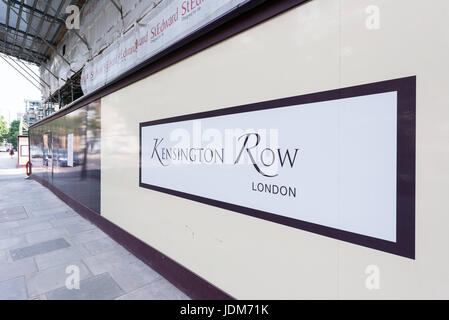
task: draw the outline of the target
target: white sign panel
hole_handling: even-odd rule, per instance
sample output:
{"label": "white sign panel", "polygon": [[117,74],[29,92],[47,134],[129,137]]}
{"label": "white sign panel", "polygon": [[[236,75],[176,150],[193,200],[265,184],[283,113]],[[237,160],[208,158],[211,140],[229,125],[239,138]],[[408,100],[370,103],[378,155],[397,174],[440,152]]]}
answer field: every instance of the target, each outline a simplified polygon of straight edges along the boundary
{"label": "white sign panel", "polygon": [[18,139],[18,163],[19,167],[22,167],[26,165],[29,160],[29,140],[27,136],[19,136]]}
{"label": "white sign panel", "polygon": [[[149,122],[141,125],[141,186],[153,189],[252,215],[339,238],[338,233],[344,231],[345,236],[375,239],[391,243],[398,243],[397,195],[398,139],[398,90],[387,91],[326,100],[319,98],[307,103],[289,103],[283,106],[281,100],[254,105],[214,111],[209,113]],[[309,101],[303,97],[295,97],[299,101]]]}
{"label": "white sign panel", "polygon": [[74,139],[73,141],[74,135],[72,134],[68,134],[67,141],[67,166],[69,167],[73,167],[73,155]]}

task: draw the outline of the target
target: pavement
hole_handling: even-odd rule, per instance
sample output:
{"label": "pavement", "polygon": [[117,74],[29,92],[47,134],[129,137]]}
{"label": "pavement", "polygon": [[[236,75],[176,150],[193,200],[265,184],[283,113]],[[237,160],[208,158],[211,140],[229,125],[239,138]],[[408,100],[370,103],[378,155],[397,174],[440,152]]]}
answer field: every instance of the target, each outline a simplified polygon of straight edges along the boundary
{"label": "pavement", "polygon": [[17,158],[11,159],[7,153],[0,153],[0,300],[167,300],[185,300],[190,299],[159,274],[138,259],[94,225],[80,216],[47,189],[35,181],[25,178],[25,169],[16,169]]}

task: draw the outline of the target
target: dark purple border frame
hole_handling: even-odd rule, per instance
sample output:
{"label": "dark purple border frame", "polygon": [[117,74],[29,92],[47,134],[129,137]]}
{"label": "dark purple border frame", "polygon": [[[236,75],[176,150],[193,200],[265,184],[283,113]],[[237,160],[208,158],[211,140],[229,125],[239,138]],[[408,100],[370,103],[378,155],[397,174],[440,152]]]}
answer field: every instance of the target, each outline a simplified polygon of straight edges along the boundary
{"label": "dark purple border frame", "polygon": [[[413,259],[415,259],[415,154],[416,148],[415,144],[416,128],[416,76],[408,77],[345,88],[250,104],[234,107],[162,119],[140,123],[139,130],[139,186],[145,188],[161,192],[247,215],[296,228],[340,240],[382,251]],[[157,186],[148,184],[142,183],[141,155],[142,138],[141,134],[143,127],[189,120],[201,119],[226,115],[292,106],[316,102],[340,99],[387,92],[398,91],[397,109],[397,208],[396,212],[397,242],[392,242],[337,229],[282,216],[272,213],[245,207]]]}

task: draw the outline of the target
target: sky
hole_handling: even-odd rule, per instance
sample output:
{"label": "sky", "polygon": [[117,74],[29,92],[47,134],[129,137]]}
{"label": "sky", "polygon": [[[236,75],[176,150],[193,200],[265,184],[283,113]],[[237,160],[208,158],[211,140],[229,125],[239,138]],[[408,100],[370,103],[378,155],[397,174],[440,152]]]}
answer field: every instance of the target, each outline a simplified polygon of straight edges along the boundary
{"label": "sky", "polygon": [[[31,84],[9,65],[4,60],[0,58],[0,113],[7,122],[9,122],[17,119],[17,113],[23,113],[25,109],[25,99],[30,100],[41,100],[41,96],[40,91]],[[35,73],[39,74],[38,67],[32,65],[28,65]],[[21,72],[29,77],[26,73],[21,70]],[[12,61],[11,63],[20,70]]]}

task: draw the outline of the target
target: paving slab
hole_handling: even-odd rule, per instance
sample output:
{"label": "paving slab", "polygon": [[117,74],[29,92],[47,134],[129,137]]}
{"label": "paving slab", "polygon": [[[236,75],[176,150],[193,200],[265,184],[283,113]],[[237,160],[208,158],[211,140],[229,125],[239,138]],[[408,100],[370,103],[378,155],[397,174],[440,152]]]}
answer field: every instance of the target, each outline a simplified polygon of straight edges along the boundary
{"label": "paving slab", "polygon": [[71,262],[58,266],[54,267],[35,273],[28,277],[26,282],[29,295],[34,297],[35,296],[46,293],[51,291],[65,286],[67,278],[72,274],[66,273],[67,267],[71,266],[75,266],[79,267],[80,274],[80,280],[86,279],[91,275],[89,271],[84,264],[80,261],[71,261]]}
{"label": "paving slab", "polygon": [[37,268],[35,263],[33,259],[24,260],[12,263],[0,264],[0,281],[8,280],[22,276],[27,276],[37,272]]}
{"label": "paving slab", "polygon": [[1,209],[0,210],[0,216],[11,214],[13,214],[26,213],[25,208],[22,206],[18,206],[16,207],[12,207]]}
{"label": "paving slab", "polygon": [[56,266],[65,264],[68,265],[71,261],[76,260],[82,260],[90,255],[88,251],[83,247],[68,247],[70,248],[65,248],[48,253],[40,255],[35,257],[35,259],[37,266],[40,271]]}
{"label": "paving slab", "polygon": [[25,284],[25,277],[20,277],[18,278],[17,278],[1,282],[0,283],[0,300],[23,300],[28,298],[27,296],[27,292]]}
{"label": "paving slab", "polygon": [[144,286],[120,297],[116,300],[190,300],[190,298],[164,278],[160,278]]}
{"label": "paving slab", "polygon": [[70,236],[70,240],[74,242],[75,243],[85,243],[103,238],[108,237],[104,232],[98,229],[94,229],[92,230],[86,231],[74,234]]}
{"label": "paving slab", "polygon": [[35,296],[28,299],[29,300],[47,300],[47,298],[45,294],[41,294],[36,296]]}
{"label": "paving slab", "polygon": [[44,209],[34,210],[29,214],[34,217],[50,215],[51,214],[57,214],[69,212],[70,211],[65,208],[53,208],[49,209],[43,208]]}
{"label": "paving slab", "polygon": [[51,229],[53,227],[50,223],[46,221],[42,222],[43,221],[36,221],[36,223],[32,223],[28,225],[19,227],[11,230],[12,235],[21,235],[33,232]]}
{"label": "paving slab", "polygon": [[43,242],[60,238],[63,238],[68,235],[67,231],[63,228],[55,228],[47,230],[46,230],[29,233],[24,236],[29,244],[33,244],[41,242]]}
{"label": "paving slab", "polygon": [[29,246],[16,249],[10,251],[11,258],[15,261],[26,258],[35,256],[53,251],[60,249],[69,247],[71,245],[63,238],[57,239],[39,243]]}
{"label": "paving slab", "polygon": [[66,216],[61,218],[53,219],[51,222],[54,227],[58,227],[70,225],[78,223],[82,223],[85,221],[82,217],[78,216]]}
{"label": "paving slab", "polygon": [[[10,192],[0,194],[0,299],[28,299],[32,300],[65,299],[184,299],[184,295],[153,270],[147,266],[94,225],[80,216],[47,189],[33,180],[25,180],[23,174],[5,177],[0,170],[0,181],[7,181]],[[70,274],[66,273],[67,266],[77,265],[80,271],[81,289],[73,291],[65,288],[65,283]],[[28,195],[25,199],[22,194]]]}
{"label": "paving slab", "polygon": [[6,249],[10,249],[19,247],[27,245],[28,243],[25,237],[23,236],[18,236],[14,237],[11,237],[3,239],[0,240],[0,250]]}
{"label": "paving slab", "polygon": [[73,224],[69,224],[64,226],[65,230],[67,230],[68,234],[72,235],[73,234],[91,230],[98,229],[96,226],[86,221],[82,221],[84,222],[78,222]]}
{"label": "paving slab", "polygon": [[113,250],[119,248],[120,246],[117,242],[112,239],[112,238],[107,237],[101,239],[88,242],[83,244],[86,249],[93,255]]}
{"label": "paving slab", "polygon": [[11,235],[11,230],[5,229],[7,230],[0,230],[0,239],[2,239],[9,238]]}
{"label": "paving slab", "polygon": [[11,222],[6,222],[0,223],[0,230],[9,230],[20,226],[19,222],[15,221]]}
{"label": "paving slab", "polygon": [[96,275],[110,271],[118,267],[125,267],[130,264],[138,262],[139,260],[124,249],[120,248],[115,250],[99,254],[83,259],[83,260],[91,271],[92,273]]}
{"label": "paving slab", "polygon": [[150,268],[141,261],[125,266],[121,266],[114,268],[109,272],[114,279],[125,291],[129,292],[139,288],[156,280],[162,278],[157,272]]}
{"label": "paving slab", "polygon": [[6,250],[0,250],[0,264],[6,263],[7,261],[7,255]]}
{"label": "paving slab", "polygon": [[16,221],[26,219],[28,218],[28,215],[23,206],[18,206],[20,207],[14,207],[3,209],[0,210],[0,223],[12,221]]}
{"label": "paving slab", "polygon": [[46,211],[68,211],[72,210],[71,208],[63,203],[58,199],[53,199],[55,200],[39,201],[42,205],[26,206],[30,213],[31,213],[48,210]]}
{"label": "paving slab", "polygon": [[24,227],[50,221],[55,218],[55,215],[54,214],[50,214],[50,215],[35,217],[29,217],[28,219],[17,221],[18,225],[17,227],[10,229],[15,229],[20,227]]}
{"label": "paving slab", "polygon": [[74,289],[70,290],[65,287],[60,288],[47,293],[48,300],[111,300],[123,295],[124,292],[108,273],[104,273],[96,276],[91,277],[81,281],[79,289]]}

